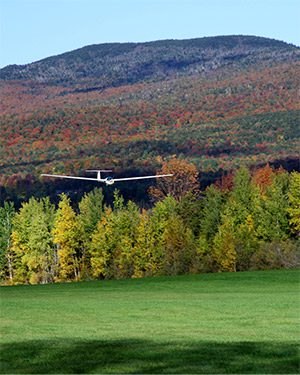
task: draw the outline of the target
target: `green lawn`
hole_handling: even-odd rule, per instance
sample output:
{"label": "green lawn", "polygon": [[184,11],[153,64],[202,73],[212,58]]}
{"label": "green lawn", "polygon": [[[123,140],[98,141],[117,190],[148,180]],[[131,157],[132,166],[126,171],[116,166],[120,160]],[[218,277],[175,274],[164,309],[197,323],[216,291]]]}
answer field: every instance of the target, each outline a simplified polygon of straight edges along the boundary
{"label": "green lawn", "polygon": [[29,286],[1,287],[1,373],[299,373],[299,274],[297,270],[273,271],[213,274],[141,279]]}

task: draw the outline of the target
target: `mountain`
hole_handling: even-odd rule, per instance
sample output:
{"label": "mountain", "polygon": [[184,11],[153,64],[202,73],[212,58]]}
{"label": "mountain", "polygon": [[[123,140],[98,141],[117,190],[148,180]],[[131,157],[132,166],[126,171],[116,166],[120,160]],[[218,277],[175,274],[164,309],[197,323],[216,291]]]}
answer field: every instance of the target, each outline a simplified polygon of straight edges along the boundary
{"label": "mountain", "polygon": [[220,36],[183,40],[165,40],[142,43],[112,43],[92,45],[25,65],[10,65],[0,70],[0,80],[32,80],[38,82],[43,82],[61,84],[92,82],[102,88],[134,83],[144,81],[162,80],[171,77],[198,75],[204,76],[224,68],[238,70],[256,65],[267,66],[275,63],[293,61],[300,58],[300,51],[297,47],[277,40],[253,36]]}
{"label": "mountain", "polygon": [[[251,36],[220,36],[216,37],[185,40],[170,40],[142,43],[124,43],[102,44],[90,46],[22,66],[12,65],[0,70],[0,100],[1,104],[0,127],[0,200],[19,197],[23,199],[34,193],[39,194],[55,192],[54,186],[76,186],[76,194],[86,189],[86,185],[82,186],[63,181],[47,183],[39,179],[39,173],[84,174],[86,169],[114,167],[116,175],[152,173],[159,169],[163,160],[175,156],[184,158],[196,164],[202,177],[202,181],[236,168],[243,164],[255,166],[269,162],[274,165],[283,165],[290,169],[299,169],[300,129],[300,104],[299,100],[300,48],[276,40]],[[128,187],[131,197],[144,199],[147,183]]]}

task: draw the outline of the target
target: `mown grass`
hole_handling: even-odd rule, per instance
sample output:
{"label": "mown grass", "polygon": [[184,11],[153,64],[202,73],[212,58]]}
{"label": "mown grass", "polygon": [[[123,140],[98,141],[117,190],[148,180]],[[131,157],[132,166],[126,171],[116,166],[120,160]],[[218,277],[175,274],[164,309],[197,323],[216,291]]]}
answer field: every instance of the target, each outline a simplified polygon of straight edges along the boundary
{"label": "mown grass", "polygon": [[1,287],[1,373],[299,373],[299,367],[299,270],[284,271],[275,271],[214,274],[142,279],[75,283],[50,285]]}

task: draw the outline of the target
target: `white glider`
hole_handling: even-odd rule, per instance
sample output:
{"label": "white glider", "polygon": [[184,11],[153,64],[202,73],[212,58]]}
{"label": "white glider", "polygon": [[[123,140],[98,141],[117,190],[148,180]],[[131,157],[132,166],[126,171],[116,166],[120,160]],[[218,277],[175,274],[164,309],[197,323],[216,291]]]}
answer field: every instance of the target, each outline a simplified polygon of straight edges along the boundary
{"label": "white glider", "polygon": [[149,179],[154,178],[169,177],[174,175],[172,174],[155,175],[151,176],[132,177],[124,178],[117,178],[115,179],[111,177],[101,178],[101,172],[111,172],[111,170],[88,170],[85,172],[96,172],[98,177],[94,178],[80,177],[73,176],[59,175],[45,174],[41,174],[41,176],[45,177],[62,178],[73,179],[82,180],[95,181],[99,182],[104,183],[107,185],[112,185],[116,182],[123,181],[129,181],[134,180]]}

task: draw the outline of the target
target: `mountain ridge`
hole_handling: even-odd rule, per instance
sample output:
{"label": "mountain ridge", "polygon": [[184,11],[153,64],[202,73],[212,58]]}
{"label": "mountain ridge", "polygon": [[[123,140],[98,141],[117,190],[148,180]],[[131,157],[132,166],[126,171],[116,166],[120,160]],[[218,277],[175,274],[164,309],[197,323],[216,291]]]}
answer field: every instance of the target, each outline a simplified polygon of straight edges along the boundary
{"label": "mountain ridge", "polygon": [[171,77],[199,75],[204,76],[221,69],[230,69],[239,70],[259,64],[265,66],[284,61],[294,61],[300,59],[300,48],[291,44],[273,39],[254,36],[233,35],[186,39],[170,39],[145,42],[111,43],[94,44],[57,55],[48,57],[26,65],[9,65],[0,70],[0,80],[30,80],[46,83],[71,85],[77,83],[97,84],[101,88],[112,87],[144,81],[156,81]]}

